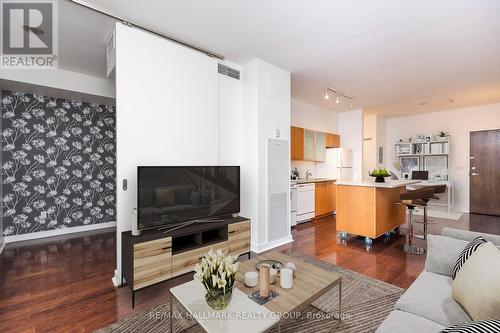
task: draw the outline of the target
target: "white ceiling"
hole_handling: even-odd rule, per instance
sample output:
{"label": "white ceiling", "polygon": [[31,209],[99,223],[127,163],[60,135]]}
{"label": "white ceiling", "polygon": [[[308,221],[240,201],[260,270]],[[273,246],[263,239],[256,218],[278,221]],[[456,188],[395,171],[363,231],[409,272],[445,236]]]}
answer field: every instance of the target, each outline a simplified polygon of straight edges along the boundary
{"label": "white ceiling", "polygon": [[[500,0],[421,0],[417,1],[385,0],[340,0],[336,1],[318,0],[181,0],[153,0],[145,1],[91,0],[87,2],[125,19],[144,25],[225,56],[228,60],[242,64],[252,58],[257,57],[290,71],[292,75],[292,97],[312,104],[341,111],[349,108],[347,101],[336,105],[333,99],[325,101],[321,87],[326,85],[356,97],[356,108],[360,107],[371,113],[391,115],[434,111],[496,102],[500,102]],[[61,6],[60,63],[62,67],[101,76],[105,69],[104,46],[113,21],[63,0]]]}

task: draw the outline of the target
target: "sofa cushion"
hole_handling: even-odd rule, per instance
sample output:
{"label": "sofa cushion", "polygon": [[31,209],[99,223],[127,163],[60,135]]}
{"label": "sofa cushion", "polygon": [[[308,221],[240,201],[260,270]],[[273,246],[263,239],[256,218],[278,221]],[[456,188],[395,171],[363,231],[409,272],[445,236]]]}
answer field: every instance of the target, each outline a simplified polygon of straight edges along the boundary
{"label": "sofa cushion", "polygon": [[462,266],[463,266],[469,257],[481,246],[486,243],[485,239],[483,237],[479,236],[478,236],[468,244],[467,244],[456,260],[456,262],[453,268],[452,277],[452,279],[455,279]]}
{"label": "sofa cushion", "polygon": [[495,246],[500,247],[500,235],[495,235],[476,232],[456,229],[448,228],[446,227],[442,229],[441,235],[457,239],[464,240],[470,242],[476,237],[481,236],[487,241],[492,242]]}
{"label": "sofa cushion", "polygon": [[464,264],[458,274],[452,286],[452,294],[454,299],[463,306],[474,320],[500,319],[500,251],[490,241],[477,249]]}
{"label": "sofa cushion", "polygon": [[444,329],[441,333],[479,333],[477,332],[484,333],[496,333],[500,332],[500,320],[484,320],[482,321],[477,321],[466,323],[455,325],[451,327]]}
{"label": "sofa cushion", "polygon": [[427,244],[427,255],[425,263],[425,269],[430,272],[441,274],[448,276],[452,275],[453,268],[459,255],[468,244],[468,242],[466,241],[438,235],[433,235],[429,234]]}
{"label": "sofa cushion", "polygon": [[436,333],[440,332],[446,327],[432,321],[415,315],[404,311],[394,310],[389,315],[377,329],[375,333],[402,333],[400,332],[409,333]]}
{"label": "sofa cushion", "polygon": [[452,292],[451,288],[453,280],[448,276],[437,274],[431,272],[423,271],[397,302],[395,308],[398,310],[406,311],[436,322],[444,326],[449,326],[471,320],[466,312],[451,296]]}

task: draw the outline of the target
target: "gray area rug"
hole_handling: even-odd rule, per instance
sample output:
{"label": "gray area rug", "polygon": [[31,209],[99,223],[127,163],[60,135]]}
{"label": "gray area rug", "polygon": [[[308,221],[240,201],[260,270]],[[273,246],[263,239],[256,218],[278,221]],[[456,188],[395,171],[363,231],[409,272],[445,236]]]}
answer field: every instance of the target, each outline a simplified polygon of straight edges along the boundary
{"label": "gray area rug", "polygon": [[[291,254],[293,256],[325,269],[342,275],[342,314],[344,319],[340,322],[325,314],[337,313],[338,307],[338,288],[334,288],[314,302],[306,309],[301,318],[281,323],[280,332],[326,332],[363,333],[373,332],[388,315],[392,311],[395,304],[404,291],[403,289],[340,267],[299,254]],[[161,304],[132,317],[128,318],[97,331],[99,333],[154,333],[159,332],[166,333],[170,332],[169,304]],[[173,321],[173,332],[204,332],[204,330],[192,320],[184,316],[180,316]],[[277,327],[269,330],[270,333],[279,332]],[[179,310],[177,305],[174,310]]]}

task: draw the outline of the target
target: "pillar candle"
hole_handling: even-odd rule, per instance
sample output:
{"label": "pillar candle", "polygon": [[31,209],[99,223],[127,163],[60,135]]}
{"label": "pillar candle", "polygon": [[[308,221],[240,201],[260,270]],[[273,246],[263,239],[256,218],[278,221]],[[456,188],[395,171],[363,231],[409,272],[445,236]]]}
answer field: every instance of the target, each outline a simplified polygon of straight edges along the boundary
{"label": "pillar candle", "polygon": [[267,297],[269,296],[270,288],[270,267],[262,265],[261,265],[259,273],[259,293],[261,297]]}
{"label": "pillar candle", "polygon": [[288,289],[293,287],[293,270],[289,268],[282,268],[280,271],[280,286],[283,288]]}

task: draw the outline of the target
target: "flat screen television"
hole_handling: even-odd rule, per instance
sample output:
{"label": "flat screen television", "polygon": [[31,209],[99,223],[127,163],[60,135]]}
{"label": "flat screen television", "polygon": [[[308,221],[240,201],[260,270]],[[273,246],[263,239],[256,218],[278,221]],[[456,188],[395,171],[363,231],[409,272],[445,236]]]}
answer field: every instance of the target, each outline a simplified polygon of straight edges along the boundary
{"label": "flat screen television", "polygon": [[178,224],[187,221],[226,216],[240,212],[240,166],[188,166],[184,167],[176,166],[138,166],[138,229],[142,230]]}

